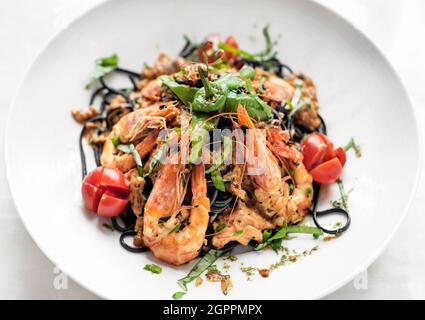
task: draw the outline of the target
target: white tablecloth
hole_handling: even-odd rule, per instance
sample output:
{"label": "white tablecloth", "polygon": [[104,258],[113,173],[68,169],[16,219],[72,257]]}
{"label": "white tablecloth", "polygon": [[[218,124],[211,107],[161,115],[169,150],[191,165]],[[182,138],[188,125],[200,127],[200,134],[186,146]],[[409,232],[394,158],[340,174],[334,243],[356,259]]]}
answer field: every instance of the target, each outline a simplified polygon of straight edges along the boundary
{"label": "white tablecloth", "polygon": [[[1,0],[0,8],[0,159],[0,299],[92,299],[97,297],[72,281],[68,281],[66,290],[55,289],[58,279],[53,265],[37,247],[24,228],[15,209],[6,180],[4,164],[4,128],[9,107],[13,94],[29,65],[48,39],[76,16],[103,0]],[[423,129],[425,122],[425,91],[424,87],[425,69],[425,0],[319,0],[324,4],[335,10],[353,22],[355,26],[367,34],[389,58],[400,74],[407,87]],[[425,184],[423,178],[406,220],[382,256],[368,269],[367,276],[349,284],[332,294],[328,298],[339,299],[425,299],[425,251],[423,247],[425,240],[424,224]]]}

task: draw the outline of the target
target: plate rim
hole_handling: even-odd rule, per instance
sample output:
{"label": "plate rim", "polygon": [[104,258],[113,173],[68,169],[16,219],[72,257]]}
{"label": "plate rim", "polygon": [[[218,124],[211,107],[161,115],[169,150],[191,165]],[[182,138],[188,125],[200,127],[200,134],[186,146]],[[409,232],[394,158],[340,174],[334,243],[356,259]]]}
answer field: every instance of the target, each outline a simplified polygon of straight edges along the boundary
{"label": "plate rim", "polygon": [[[351,273],[331,286],[314,295],[304,298],[305,299],[320,299],[329,295],[342,287],[348,283],[357,275],[372,265],[388,246],[400,228],[408,213],[414,198],[417,193],[423,170],[423,139],[422,132],[419,128],[419,122],[416,109],[413,105],[411,97],[399,73],[390,60],[371,38],[366,33],[355,26],[354,23],[330,7],[315,0],[303,0],[317,7],[321,10],[326,11],[342,22],[347,24],[352,28],[357,31],[358,35],[372,47],[389,69],[400,88],[408,103],[404,108],[408,108],[413,116],[413,124],[416,141],[416,148],[418,151],[418,155],[415,167],[415,179],[410,192],[409,196],[399,217],[393,228],[382,241],[382,243],[367,260],[363,262]],[[68,272],[67,268],[63,268],[56,260],[52,258],[45,248],[37,241],[22,214],[15,196],[16,192],[11,184],[10,161],[8,156],[10,147],[9,136],[12,115],[15,108],[19,95],[30,72],[41,56],[49,47],[67,28],[108,3],[117,0],[103,0],[76,16],[63,27],[53,33],[49,38],[40,48],[34,56],[15,89],[14,93],[7,112],[7,118],[4,131],[4,158],[6,178],[14,205],[20,219],[31,238],[43,254],[56,266],[63,272],[80,286],[102,299],[111,299],[89,285],[81,282],[73,274]]]}

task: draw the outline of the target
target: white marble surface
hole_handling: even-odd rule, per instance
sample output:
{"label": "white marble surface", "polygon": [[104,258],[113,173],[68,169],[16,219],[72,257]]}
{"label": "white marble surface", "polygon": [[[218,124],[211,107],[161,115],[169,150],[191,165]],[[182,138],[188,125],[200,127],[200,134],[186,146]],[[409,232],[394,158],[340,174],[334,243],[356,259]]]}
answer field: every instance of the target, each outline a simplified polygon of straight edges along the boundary
{"label": "white marble surface", "polygon": [[[6,180],[4,164],[4,128],[10,103],[14,93],[27,68],[48,39],[75,17],[103,0],[1,0],[0,5],[0,89],[0,223],[1,227],[0,239],[0,299],[96,299],[97,297],[69,279],[66,290],[55,289],[55,285],[64,278],[58,278],[53,265],[36,246],[24,228],[15,209]],[[424,88],[425,68],[425,41],[425,2],[421,0],[317,0],[341,14],[369,36],[387,56],[400,74],[409,92],[423,131],[425,122],[425,92]],[[327,297],[331,299],[425,299],[425,251],[423,247],[425,240],[424,224],[425,182],[422,177],[419,189],[408,215],[396,236],[381,256],[367,271],[367,283],[364,276],[360,279],[360,287],[353,282],[349,284]],[[394,181],[394,187],[401,187]]]}

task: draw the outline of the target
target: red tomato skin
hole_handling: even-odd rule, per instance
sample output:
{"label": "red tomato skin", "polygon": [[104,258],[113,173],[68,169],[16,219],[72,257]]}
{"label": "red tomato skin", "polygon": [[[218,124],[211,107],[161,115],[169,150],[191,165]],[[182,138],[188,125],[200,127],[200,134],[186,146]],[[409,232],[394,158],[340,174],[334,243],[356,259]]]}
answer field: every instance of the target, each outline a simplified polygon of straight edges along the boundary
{"label": "red tomato skin", "polygon": [[336,157],[338,158],[343,168],[345,165],[347,160],[346,153],[345,149],[341,147],[340,147],[336,149],[335,152]]}
{"label": "red tomato skin", "polygon": [[100,181],[101,181],[104,169],[103,165],[102,167],[98,167],[92,171],[85,177],[84,182],[85,182],[94,186],[100,187]]}
{"label": "red tomato skin", "polygon": [[87,175],[82,184],[82,195],[85,208],[89,211],[97,213],[98,215],[109,216],[114,216],[119,214],[124,210],[125,206],[128,202],[129,188],[129,184],[123,173],[114,169],[103,167],[98,167]]}
{"label": "red tomato skin", "polygon": [[124,192],[129,191],[129,186],[127,181],[123,173],[115,169],[113,169],[105,167],[103,171],[103,173],[101,177],[100,184],[102,187],[121,190]]}
{"label": "red tomato skin", "polygon": [[[238,49],[239,47],[238,43],[237,42],[233,36],[229,36],[225,41],[225,45],[226,44],[234,48]],[[225,52],[225,56],[230,59],[232,58],[236,58],[240,55],[236,54],[231,53],[233,52],[225,51]]]}
{"label": "red tomato skin", "polygon": [[319,134],[311,134],[303,140],[301,144],[302,148],[302,152],[304,156],[304,162],[303,160],[305,166],[308,171],[312,170],[315,166],[323,162],[328,150],[328,145],[325,139]]}
{"label": "red tomato skin", "polygon": [[128,199],[124,199],[118,198],[113,195],[108,193],[109,192],[105,192],[102,196],[100,200],[99,205],[97,209],[97,214],[100,216],[107,217],[112,218],[110,217],[115,217],[122,213],[124,210],[128,202]]}
{"label": "red tomato skin", "polygon": [[321,184],[330,184],[335,182],[341,177],[343,166],[338,158],[334,158],[319,165],[313,169],[310,173],[313,178],[313,180]]}
{"label": "red tomato skin", "polygon": [[84,180],[82,187],[82,194],[84,205],[87,210],[91,212],[96,212],[101,198],[104,191],[102,187],[98,187],[88,183]]}

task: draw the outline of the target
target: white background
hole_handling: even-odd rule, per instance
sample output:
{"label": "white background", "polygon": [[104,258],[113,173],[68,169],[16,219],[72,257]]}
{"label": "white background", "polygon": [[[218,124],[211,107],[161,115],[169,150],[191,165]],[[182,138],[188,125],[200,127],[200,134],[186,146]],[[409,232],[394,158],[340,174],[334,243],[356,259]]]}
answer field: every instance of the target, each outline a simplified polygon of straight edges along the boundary
{"label": "white background", "polygon": [[[67,290],[55,290],[54,285],[55,274],[54,266],[37,247],[24,228],[15,209],[7,184],[4,165],[4,128],[10,103],[14,93],[27,68],[49,38],[80,14],[103,0],[1,0],[0,6],[0,213],[0,299],[94,299],[98,298],[69,279]],[[425,0],[317,0],[321,3],[340,13],[371,38],[392,62],[407,87],[423,132],[425,118]],[[422,177],[418,192],[406,219],[390,245],[367,272],[367,290],[357,290],[352,282],[329,296],[330,299],[425,299],[425,223],[425,182]],[[27,170],[37,170],[31,167],[30,154]],[[403,188],[395,180],[393,188]]]}

